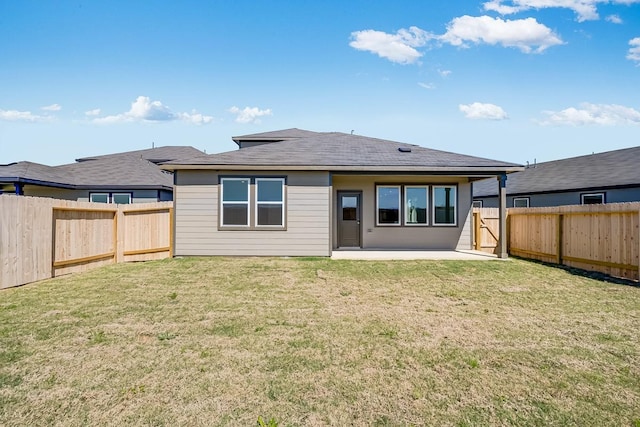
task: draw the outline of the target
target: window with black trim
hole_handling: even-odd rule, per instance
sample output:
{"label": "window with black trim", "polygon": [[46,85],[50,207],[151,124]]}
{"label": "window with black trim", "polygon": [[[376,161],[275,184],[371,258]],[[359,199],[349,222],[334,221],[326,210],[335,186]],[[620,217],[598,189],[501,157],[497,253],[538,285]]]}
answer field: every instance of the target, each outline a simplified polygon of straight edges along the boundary
{"label": "window with black trim", "polygon": [[527,208],[529,207],[530,199],[527,197],[522,197],[520,198],[514,198],[513,201],[513,207],[518,208]]}
{"label": "window with black trim", "polygon": [[444,225],[457,226],[457,185],[442,185],[408,184],[406,185],[376,185],[376,226],[413,226]]}
{"label": "window with black trim", "polygon": [[456,186],[452,185],[441,186],[433,186],[432,194],[433,214],[433,225],[457,225],[457,219]]}
{"label": "window with black trim", "polygon": [[285,225],[285,189],[286,179],[281,177],[220,177],[220,227],[232,229],[245,229],[249,230],[260,229],[283,229]]}
{"label": "window with black trim", "polygon": [[604,204],[605,202],[605,193],[592,193],[588,194],[581,194],[581,204],[585,205],[588,204]]}

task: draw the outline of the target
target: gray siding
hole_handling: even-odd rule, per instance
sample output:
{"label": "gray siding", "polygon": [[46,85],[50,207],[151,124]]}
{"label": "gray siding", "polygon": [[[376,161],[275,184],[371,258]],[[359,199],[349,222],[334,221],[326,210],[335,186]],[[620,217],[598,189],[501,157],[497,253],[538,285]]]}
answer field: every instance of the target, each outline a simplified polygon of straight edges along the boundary
{"label": "gray siding", "polygon": [[[466,177],[408,176],[387,175],[382,176],[334,175],[333,180],[334,196],[334,204],[337,204],[337,191],[344,190],[351,190],[362,191],[362,248],[367,249],[406,249],[439,250],[471,249],[472,245],[470,208],[471,202],[471,186]],[[428,184],[457,184],[457,226],[376,226],[376,209],[375,188],[376,184]],[[333,213],[333,248],[337,249],[337,215]],[[429,201],[431,212],[431,197]]]}
{"label": "gray siding", "polygon": [[175,255],[247,255],[266,256],[330,256],[330,201],[331,197],[328,172],[307,173],[301,172],[279,173],[270,173],[255,171],[225,171],[223,175],[264,177],[273,175],[278,176],[287,176],[286,199],[286,230],[218,230],[219,212],[218,174],[214,171],[199,171],[179,170],[176,175],[176,185],[174,192],[175,216]]}
{"label": "gray siding", "polygon": [[[553,193],[527,194],[514,196],[518,198],[529,197],[529,207],[545,207],[569,205],[577,205],[581,204],[581,194],[605,193],[605,197],[606,203],[636,202],[640,201],[640,187],[632,188],[610,189],[596,189],[585,191],[572,191]],[[477,197],[473,200],[483,200],[483,207],[498,207],[498,197]],[[507,208],[513,207],[513,196],[507,196]]]}
{"label": "gray siding", "polygon": [[[89,202],[89,193],[132,193],[132,203],[149,203],[158,201],[158,190],[78,190],[30,185],[25,185],[24,190],[24,196],[45,197],[64,200],[70,200],[82,202]],[[159,201],[171,201],[170,197]],[[170,195],[170,192],[165,192]]]}

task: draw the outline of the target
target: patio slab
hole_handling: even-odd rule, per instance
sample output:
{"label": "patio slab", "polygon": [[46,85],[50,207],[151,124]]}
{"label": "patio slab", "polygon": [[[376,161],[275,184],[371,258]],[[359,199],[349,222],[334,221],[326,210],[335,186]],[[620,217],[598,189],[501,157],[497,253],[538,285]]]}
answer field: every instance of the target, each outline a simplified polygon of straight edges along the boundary
{"label": "patio slab", "polygon": [[385,250],[340,249],[332,251],[331,259],[364,260],[474,260],[478,261],[487,260],[501,260],[495,255],[484,252],[471,250],[457,251],[437,251]]}

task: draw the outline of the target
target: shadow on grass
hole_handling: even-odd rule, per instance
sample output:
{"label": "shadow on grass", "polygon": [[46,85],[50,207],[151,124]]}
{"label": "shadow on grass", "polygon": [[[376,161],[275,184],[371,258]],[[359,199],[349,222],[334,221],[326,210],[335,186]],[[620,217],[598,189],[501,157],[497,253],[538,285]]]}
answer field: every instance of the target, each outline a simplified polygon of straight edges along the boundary
{"label": "shadow on grass", "polygon": [[590,271],[568,266],[551,263],[533,259],[522,258],[514,255],[510,255],[511,258],[517,259],[563,270],[573,275],[609,283],[640,288],[640,282],[632,280],[613,276],[600,272]]}

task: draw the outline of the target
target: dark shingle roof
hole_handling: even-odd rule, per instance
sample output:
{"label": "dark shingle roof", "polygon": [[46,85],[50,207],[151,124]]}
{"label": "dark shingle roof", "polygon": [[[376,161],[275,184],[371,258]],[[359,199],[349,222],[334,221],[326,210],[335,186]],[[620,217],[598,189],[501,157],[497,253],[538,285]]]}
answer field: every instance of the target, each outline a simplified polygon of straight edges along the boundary
{"label": "dark shingle roof", "polygon": [[81,188],[92,187],[129,188],[162,187],[171,188],[173,184],[173,179],[171,175],[164,172],[156,165],[145,159],[134,157],[121,156],[114,158],[104,158],[59,166],[56,168],[66,173],[71,177],[76,187]]}
{"label": "dark shingle roof", "polygon": [[310,136],[241,149],[234,151],[169,162],[165,163],[167,169],[192,168],[197,165],[231,169],[239,166],[259,168],[263,167],[289,169],[366,170],[449,171],[453,170],[468,171],[475,169],[479,171],[498,170],[521,170],[521,165],[431,149],[415,145],[337,132],[331,133],[314,133]]}
{"label": "dark shingle roof", "polygon": [[308,137],[321,134],[322,133],[295,128],[294,128],[258,133],[232,137],[232,140],[237,143],[241,141],[281,141],[291,139]]}
{"label": "dark shingle roof", "polygon": [[[630,148],[541,163],[531,165],[523,171],[509,175],[507,182],[507,194],[513,195],[568,190],[609,187],[640,184],[640,147]],[[497,196],[497,186],[494,180],[485,180],[474,183],[474,197]]]}
{"label": "dark shingle roof", "polygon": [[164,188],[171,189],[173,185],[173,180],[172,176],[159,168],[156,163],[169,160],[173,160],[182,156],[195,156],[204,154],[199,150],[186,146],[170,146],[98,156],[81,158],[75,163],[57,166],[50,166],[29,162],[19,162],[6,165],[0,165],[0,182],[21,182],[48,186],[68,188],[86,188],[107,187],[115,189],[121,188],[156,189]]}
{"label": "dark shingle roof", "polygon": [[87,157],[76,159],[76,162],[84,162],[92,160],[121,158],[123,157],[144,159],[157,164],[163,162],[177,159],[203,155],[202,151],[190,146],[163,146],[149,149],[138,150],[111,154]]}
{"label": "dark shingle roof", "polygon": [[13,182],[21,179],[36,183],[40,182],[53,184],[53,186],[62,187],[68,187],[72,186],[68,175],[54,167],[26,161],[22,161],[5,165],[0,165],[0,182]]}

